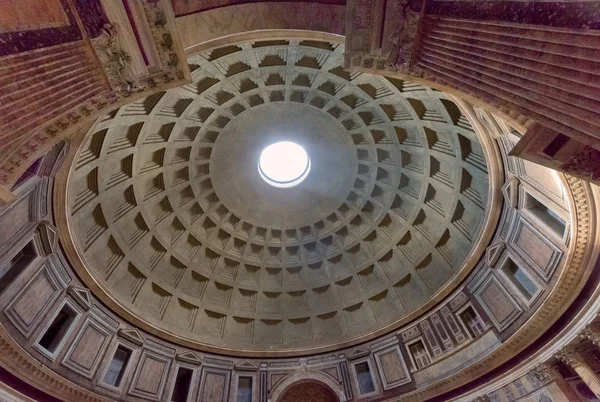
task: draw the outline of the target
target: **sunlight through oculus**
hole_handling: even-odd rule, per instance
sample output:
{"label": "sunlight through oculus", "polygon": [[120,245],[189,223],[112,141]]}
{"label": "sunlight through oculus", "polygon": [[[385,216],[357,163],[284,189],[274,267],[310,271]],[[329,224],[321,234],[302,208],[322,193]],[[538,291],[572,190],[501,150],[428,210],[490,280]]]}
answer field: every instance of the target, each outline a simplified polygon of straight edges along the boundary
{"label": "sunlight through oculus", "polygon": [[284,141],[272,144],[265,148],[261,153],[258,164],[258,170],[262,178],[270,185],[281,188],[287,188],[295,186],[302,182],[308,176],[311,166],[311,161],[303,147],[293,142]]}

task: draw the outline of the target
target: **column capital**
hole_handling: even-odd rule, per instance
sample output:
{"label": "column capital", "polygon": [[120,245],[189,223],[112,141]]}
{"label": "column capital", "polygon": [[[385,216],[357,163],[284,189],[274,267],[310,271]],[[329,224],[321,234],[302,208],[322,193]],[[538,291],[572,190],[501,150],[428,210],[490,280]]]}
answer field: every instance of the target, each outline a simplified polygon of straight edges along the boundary
{"label": "column capital", "polygon": [[585,362],[578,349],[578,348],[573,345],[567,345],[557,353],[555,357],[563,362],[573,368],[576,366],[583,365],[585,364]]}
{"label": "column capital", "polygon": [[553,363],[548,362],[544,362],[535,367],[531,372],[535,376],[542,382],[544,383],[553,381],[557,379],[562,378]]}
{"label": "column capital", "polygon": [[594,322],[590,324],[580,332],[579,336],[584,339],[589,339],[594,345],[599,346],[600,346],[600,323]]}

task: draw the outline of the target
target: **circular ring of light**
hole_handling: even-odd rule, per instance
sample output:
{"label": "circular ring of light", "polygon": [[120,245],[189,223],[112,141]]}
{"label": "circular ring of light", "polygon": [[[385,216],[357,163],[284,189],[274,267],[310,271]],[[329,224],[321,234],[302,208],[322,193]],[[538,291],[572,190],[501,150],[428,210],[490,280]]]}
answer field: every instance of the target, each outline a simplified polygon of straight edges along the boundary
{"label": "circular ring of light", "polygon": [[311,166],[311,161],[303,147],[295,143],[287,141],[272,144],[265,148],[261,153],[258,164],[258,170],[261,178],[271,185],[280,188],[289,188],[297,185],[303,181],[309,174]]}

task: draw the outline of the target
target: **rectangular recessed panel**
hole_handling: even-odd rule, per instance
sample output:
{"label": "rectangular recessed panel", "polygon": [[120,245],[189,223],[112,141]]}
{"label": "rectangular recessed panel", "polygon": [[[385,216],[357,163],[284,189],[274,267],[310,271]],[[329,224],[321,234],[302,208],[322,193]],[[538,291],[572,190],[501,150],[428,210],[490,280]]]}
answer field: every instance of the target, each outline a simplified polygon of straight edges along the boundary
{"label": "rectangular recessed panel", "polygon": [[78,335],[63,360],[62,364],[88,378],[92,378],[98,366],[100,360],[108,344],[110,337],[110,332],[89,318],[83,325]]}

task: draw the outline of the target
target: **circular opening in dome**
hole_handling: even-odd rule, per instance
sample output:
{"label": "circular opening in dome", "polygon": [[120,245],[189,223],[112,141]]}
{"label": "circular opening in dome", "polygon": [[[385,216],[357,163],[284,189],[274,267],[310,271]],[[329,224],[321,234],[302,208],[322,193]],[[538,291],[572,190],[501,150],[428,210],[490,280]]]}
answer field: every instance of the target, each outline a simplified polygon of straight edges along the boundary
{"label": "circular opening in dome", "polygon": [[302,182],[308,176],[311,166],[311,161],[303,147],[293,142],[285,141],[275,143],[270,145],[263,150],[260,156],[258,164],[258,170],[262,178],[270,185],[281,188],[287,188],[295,186]]}

